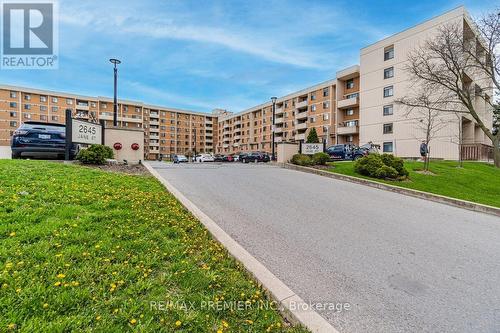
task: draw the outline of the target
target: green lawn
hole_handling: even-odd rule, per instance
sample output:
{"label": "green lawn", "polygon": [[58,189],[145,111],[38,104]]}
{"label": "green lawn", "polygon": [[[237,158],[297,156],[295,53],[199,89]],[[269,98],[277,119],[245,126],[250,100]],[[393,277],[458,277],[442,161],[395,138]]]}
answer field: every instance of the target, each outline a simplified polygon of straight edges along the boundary
{"label": "green lawn", "polygon": [[409,181],[386,181],[363,176],[355,173],[353,166],[354,162],[335,162],[329,171],[352,176],[369,179],[402,187],[424,191],[493,206],[500,207],[500,170],[490,164],[474,162],[464,162],[463,168],[457,168],[458,163],[453,161],[431,161],[430,170],[436,175],[425,175],[414,172],[423,168],[423,162],[405,161],[405,166],[410,171]]}
{"label": "green lawn", "polygon": [[[45,332],[129,332],[306,332],[301,328],[288,326],[276,310],[267,304],[268,300],[261,289],[228,254],[218,242],[214,241],[200,223],[188,212],[152,177],[120,174],[58,163],[37,161],[12,161],[0,160],[0,331]],[[247,310],[235,309],[234,304],[248,304]]]}

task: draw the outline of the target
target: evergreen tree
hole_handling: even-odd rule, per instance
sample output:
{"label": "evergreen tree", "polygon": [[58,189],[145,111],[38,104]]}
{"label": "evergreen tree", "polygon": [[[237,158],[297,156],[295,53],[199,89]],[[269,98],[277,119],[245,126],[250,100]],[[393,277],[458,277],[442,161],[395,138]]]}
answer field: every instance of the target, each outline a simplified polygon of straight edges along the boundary
{"label": "evergreen tree", "polygon": [[320,142],[315,128],[312,128],[309,132],[307,138],[306,143],[318,143]]}

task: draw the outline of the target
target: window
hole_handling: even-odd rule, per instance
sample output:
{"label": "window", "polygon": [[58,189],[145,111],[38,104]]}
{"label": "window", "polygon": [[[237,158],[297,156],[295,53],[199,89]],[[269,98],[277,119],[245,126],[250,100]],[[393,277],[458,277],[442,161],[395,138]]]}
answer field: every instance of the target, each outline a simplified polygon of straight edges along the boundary
{"label": "window", "polygon": [[68,98],[69,99],[66,99],[67,106],[68,105],[72,105],[73,104],[73,100]]}
{"label": "window", "polygon": [[346,89],[353,89],[354,87],[354,79],[350,79],[346,81]]}
{"label": "window", "polygon": [[351,94],[345,95],[345,98],[348,99],[355,98],[359,97],[359,93],[355,93]]}
{"label": "window", "polygon": [[324,103],[323,101],[323,109],[325,109],[329,108],[329,101],[325,101]]}
{"label": "window", "polygon": [[314,123],[316,119],[314,118],[316,117],[310,117],[309,121],[310,123]]}
{"label": "window", "polygon": [[10,93],[10,97],[12,98],[16,98],[17,97],[17,93],[15,91],[11,91]]}
{"label": "window", "polygon": [[383,115],[386,116],[393,115],[393,106],[392,104],[390,105],[385,105],[383,108]]}
{"label": "window", "polygon": [[384,69],[384,79],[386,79],[394,77],[394,67],[391,67]]}
{"label": "window", "polygon": [[316,94],[311,94],[311,100],[315,100],[316,98]]}
{"label": "window", "polygon": [[45,115],[40,115],[40,120],[45,121],[47,120],[47,116]]}
{"label": "window", "polygon": [[354,115],[354,109],[348,109],[345,111],[345,115],[347,116],[351,116]]}
{"label": "window", "polygon": [[101,107],[104,109],[108,108],[107,107],[107,104],[105,103],[101,103]]}
{"label": "window", "polygon": [[328,120],[329,118],[329,113],[324,113],[323,116],[323,120]]}
{"label": "window", "polygon": [[10,117],[16,117],[17,116],[17,112],[10,112]]}
{"label": "window", "polygon": [[58,102],[58,98],[56,97],[52,97],[52,101],[53,103],[57,103]]}
{"label": "window", "polygon": [[325,97],[329,96],[329,88],[324,88],[323,91],[323,97]]}
{"label": "window", "polygon": [[383,134],[389,134],[393,133],[393,123],[386,123],[388,124],[383,124]]}
{"label": "window", "polygon": [[31,105],[29,104],[25,104],[24,107],[25,110],[30,110],[31,109]]}
{"label": "window", "polygon": [[312,112],[316,111],[316,105],[311,105],[311,110]]}
{"label": "window", "polygon": [[384,50],[384,61],[386,61],[394,58],[394,46],[393,45],[386,47]]}
{"label": "window", "polygon": [[96,106],[96,102],[91,102],[91,107],[95,108]]}
{"label": "window", "polygon": [[58,116],[53,116],[51,117],[52,121],[58,121]]}
{"label": "window", "polygon": [[17,127],[17,121],[10,121],[10,127]]}
{"label": "window", "polygon": [[40,105],[40,111],[47,111],[47,106],[44,105]]}
{"label": "window", "polygon": [[31,95],[27,94],[24,96],[26,101],[27,99],[28,101],[31,100]]}
{"label": "window", "polygon": [[58,107],[56,106],[54,106],[50,109],[52,109],[52,112],[57,112],[58,111]]}
{"label": "window", "polygon": [[384,154],[385,152],[392,153],[393,151],[393,142],[384,142],[383,145],[383,150]]}
{"label": "window", "polygon": [[389,87],[384,87],[384,89],[383,94],[384,98],[393,96],[393,86],[387,86]]}
{"label": "window", "polygon": [[46,102],[47,100],[47,96],[40,96],[40,102]]}
{"label": "window", "polygon": [[15,102],[10,102],[9,104],[11,108],[13,108],[17,107],[17,103]]}
{"label": "window", "polygon": [[358,125],[358,121],[356,120],[351,120],[353,121],[348,121],[344,122],[344,126],[347,127],[354,127]]}

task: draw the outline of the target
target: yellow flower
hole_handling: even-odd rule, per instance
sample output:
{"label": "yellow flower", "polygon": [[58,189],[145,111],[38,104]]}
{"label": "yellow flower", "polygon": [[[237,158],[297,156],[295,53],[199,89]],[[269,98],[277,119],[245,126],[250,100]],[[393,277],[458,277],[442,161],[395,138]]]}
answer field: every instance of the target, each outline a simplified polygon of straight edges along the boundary
{"label": "yellow flower", "polygon": [[133,324],[137,324],[135,323],[137,322],[136,319],[131,319],[130,322],[130,324],[135,325]]}
{"label": "yellow flower", "polygon": [[222,320],[223,327],[228,328],[229,326],[229,325],[226,321]]}
{"label": "yellow flower", "polygon": [[96,319],[98,322],[101,318],[101,316],[97,316]]}
{"label": "yellow flower", "polygon": [[54,287],[55,285],[56,287],[61,285],[61,283],[62,282],[58,281],[54,283]]}
{"label": "yellow flower", "polygon": [[8,235],[11,237],[12,237],[16,236],[16,232],[12,232]]}
{"label": "yellow flower", "polygon": [[65,278],[65,274],[58,274],[56,277],[61,279],[64,278]]}
{"label": "yellow flower", "polygon": [[7,325],[7,328],[12,330],[13,329],[17,328],[16,327],[16,324],[12,323],[11,323]]}
{"label": "yellow flower", "polygon": [[63,255],[60,253],[58,254],[56,254],[55,257],[60,257]]}
{"label": "yellow flower", "polygon": [[49,304],[48,306],[48,303],[44,303],[43,306],[44,309],[48,308]]}
{"label": "yellow flower", "polygon": [[178,321],[175,322],[175,325],[178,327],[182,325],[182,322],[178,320]]}
{"label": "yellow flower", "polygon": [[223,331],[219,329],[218,331],[217,329],[217,333],[223,333]]}

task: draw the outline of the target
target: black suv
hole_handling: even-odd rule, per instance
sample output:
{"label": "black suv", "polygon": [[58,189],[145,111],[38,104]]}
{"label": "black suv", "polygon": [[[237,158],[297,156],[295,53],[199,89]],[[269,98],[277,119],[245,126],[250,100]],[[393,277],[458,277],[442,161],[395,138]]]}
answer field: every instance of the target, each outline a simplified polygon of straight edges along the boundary
{"label": "black suv", "polygon": [[261,152],[250,152],[252,153],[248,153],[240,154],[239,159],[239,161],[243,163],[256,162],[268,162],[270,161],[270,157],[267,153]]}
{"label": "black suv", "polygon": [[[15,159],[25,157],[56,158],[60,158],[64,159],[66,139],[65,130],[65,125],[60,124],[36,122],[25,122],[14,132],[11,141],[12,158]],[[73,144],[71,151],[70,158],[73,159],[78,152],[78,145]]]}
{"label": "black suv", "polygon": [[331,159],[336,160],[356,160],[368,154],[368,152],[364,150],[360,149],[356,146],[351,144],[339,144],[328,147],[325,152],[330,156]]}

